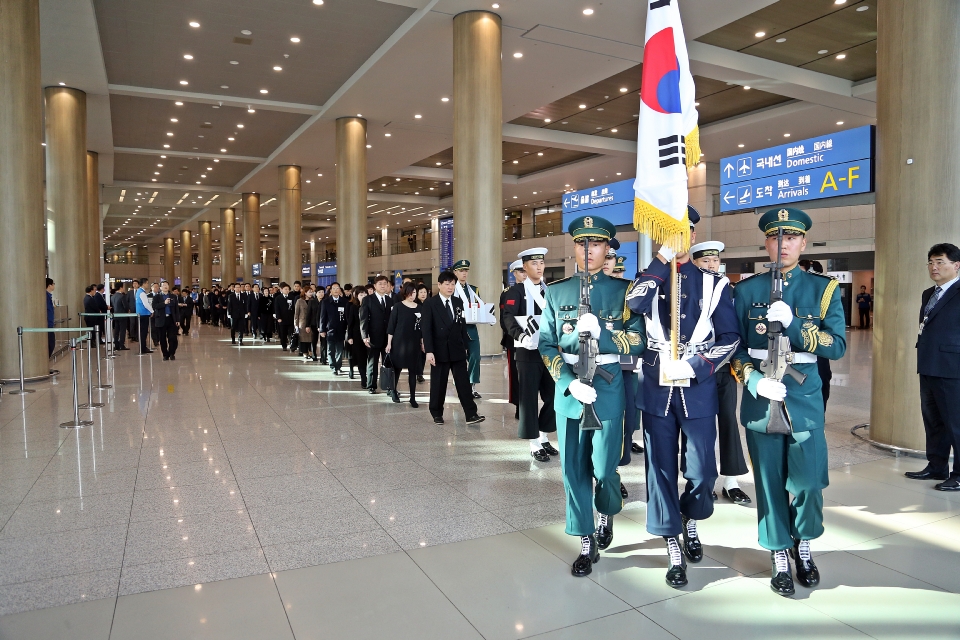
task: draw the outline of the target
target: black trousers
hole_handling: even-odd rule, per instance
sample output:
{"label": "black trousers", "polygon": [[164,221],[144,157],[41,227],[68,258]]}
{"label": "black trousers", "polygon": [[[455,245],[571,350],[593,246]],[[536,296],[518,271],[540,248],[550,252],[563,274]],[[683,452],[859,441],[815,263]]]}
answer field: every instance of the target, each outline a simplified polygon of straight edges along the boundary
{"label": "black trousers", "polygon": [[870,312],[869,308],[865,309],[858,309],[859,313],[859,321],[860,329],[865,329],[869,328],[870,324]]}
{"label": "black trousers", "polygon": [[930,466],[938,470],[949,470],[949,455],[952,447],[954,456],[954,464],[951,476],[960,477],[960,412],[957,407],[957,399],[960,395],[960,379],[920,375],[920,391],[921,411],[926,437],[926,456]]}
{"label": "black trousers", "polygon": [[329,333],[326,339],[328,360],[331,370],[337,371],[341,371],[344,352],[344,338],[334,336]]}
{"label": "black trousers", "polygon": [[367,388],[377,389],[380,365],[385,355],[383,349],[378,347],[370,346],[367,351],[366,372],[366,376],[368,383]]}
{"label": "black trousers", "polygon": [[175,356],[178,346],[178,339],[177,335],[179,327],[177,323],[169,320],[161,327],[156,327],[159,334],[159,342],[162,354],[165,357]]}
{"label": "black trousers", "polygon": [[257,316],[251,316],[249,320],[250,324],[250,334],[252,338],[256,337],[262,332],[262,328],[261,319]]}
{"label": "black trousers", "polygon": [[237,338],[237,334],[239,334],[240,341],[242,342],[243,336],[246,331],[246,318],[242,317],[231,319],[231,338],[232,342],[235,342]]}
{"label": "black trousers", "polygon": [[150,329],[151,321],[151,316],[147,315],[141,315],[138,317],[139,325],[139,337],[138,341],[140,345],[140,353],[146,353],[148,349],[147,338]]}
{"label": "black trousers", "polygon": [[[418,374],[412,369],[408,369],[408,382],[410,393],[410,398],[413,399],[416,393],[417,377]],[[394,367],[395,392],[399,394],[399,381],[402,368]]]}
{"label": "black trousers", "polygon": [[192,314],[184,313],[184,314],[180,321],[180,325],[183,331],[183,335],[188,335],[190,330]]}
{"label": "black trousers", "polygon": [[125,347],[127,325],[127,318],[120,318],[113,321],[114,341],[115,348],[118,349]]}
{"label": "black trousers", "polygon": [[467,360],[461,360],[454,362],[439,362],[431,368],[431,375],[429,405],[430,414],[434,417],[442,417],[449,373],[453,372],[453,377],[460,403],[467,417],[477,415],[477,406],[472,396],[472,389],[467,368]]}
{"label": "black trousers", "polygon": [[293,322],[277,322],[279,339],[282,349],[287,349],[293,329]]}
{"label": "black trousers", "polygon": [[[518,438],[530,440],[539,437],[540,432],[557,432],[556,417],[554,406],[554,398],[555,384],[541,359],[532,360],[522,349],[517,349],[515,353],[518,357],[516,363],[518,375],[518,397],[519,415]],[[539,400],[543,401],[542,407],[539,406]]]}
{"label": "black trousers", "polygon": [[362,388],[368,388],[368,382],[366,362],[367,358],[367,348],[363,342],[359,340],[359,343],[356,342],[352,345],[348,345],[352,357],[351,364],[351,372],[353,364],[357,366]]}
{"label": "black trousers", "polygon": [[716,373],[719,407],[717,419],[720,463],[720,474],[726,476],[737,476],[746,474],[748,470],[742,448],[737,411],[737,392],[738,386],[736,380],[731,373],[729,366],[723,365]]}

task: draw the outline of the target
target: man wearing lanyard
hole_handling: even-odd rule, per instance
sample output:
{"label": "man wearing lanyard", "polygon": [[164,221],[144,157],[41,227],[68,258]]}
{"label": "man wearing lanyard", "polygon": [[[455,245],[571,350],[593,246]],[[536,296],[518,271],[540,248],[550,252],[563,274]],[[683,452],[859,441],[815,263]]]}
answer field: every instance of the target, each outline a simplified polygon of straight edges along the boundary
{"label": "man wearing lanyard", "polygon": [[[463,259],[454,263],[452,270],[457,279],[457,284],[455,289],[456,295],[462,300],[465,310],[470,306],[483,305],[479,297],[479,290],[475,286],[467,284],[467,279],[470,267],[470,260]],[[478,399],[482,396],[475,389],[480,380],[480,346],[478,329],[474,323],[466,324],[468,340],[468,359],[467,363],[473,398]]]}

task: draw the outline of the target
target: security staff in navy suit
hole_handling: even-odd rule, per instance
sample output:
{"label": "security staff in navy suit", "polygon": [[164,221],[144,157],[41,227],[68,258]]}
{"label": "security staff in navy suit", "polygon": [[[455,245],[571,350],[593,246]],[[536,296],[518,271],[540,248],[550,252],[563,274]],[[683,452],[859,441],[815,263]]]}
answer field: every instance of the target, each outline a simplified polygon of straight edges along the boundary
{"label": "security staff in navy suit", "polygon": [[[670,261],[676,254],[663,246],[658,255],[632,285],[626,296],[627,309],[633,314],[643,314],[646,324],[647,348],[643,356],[643,414],[648,502],[646,520],[647,532],[665,537],[670,565],[665,579],[673,587],[687,585],[685,555],[693,563],[699,562],[704,556],[695,521],[711,517],[714,509],[713,488],[718,476],[715,453],[718,401],[715,373],[732,356],[740,342],[739,329],[728,279],[716,273],[702,270],[690,262],[688,254],[678,255],[680,310],[679,360],[671,360],[671,305]],[[677,484],[681,431],[686,437],[686,489],[678,497]],[[692,241],[696,238],[693,226],[700,218],[695,209],[688,207]],[[684,539],[682,550],[678,536],[682,533]],[[667,383],[661,384],[661,371]]]}
{"label": "security staff in navy suit", "polygon": [[[951,243],[936,244],[928,251],[928,271],[935,285],[923,292],[919,319],[920,325],[916,346],[921,398],[921,411],[926,437],[927,466],[919,472],[905,472],[907,478],[925,480],[942,480],[934,487],[941,491],[960,491],[960,410],[956,399],[960,396],[960,277],[960,249]],[[952,474],[948,466],[951,447],[954,457]]]}

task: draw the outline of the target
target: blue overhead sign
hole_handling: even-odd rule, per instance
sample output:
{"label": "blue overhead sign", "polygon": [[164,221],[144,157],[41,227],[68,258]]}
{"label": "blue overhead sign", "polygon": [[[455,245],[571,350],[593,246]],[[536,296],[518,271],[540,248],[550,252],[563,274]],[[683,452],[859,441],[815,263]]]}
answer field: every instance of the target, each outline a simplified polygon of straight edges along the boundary
{"label": "blue overhead sign", "polygon": [[573,219],[585,214],[589,211],[606,219],[616,226],[633,225],[634,198],[633,179],[625,180],[565,194],[562,201],[562,215],[563,225],[565,229]]}
{"label": "blue overhead sign", "polygon": [[721,159],[721,212],[813,200],[873,191],[873,126],[865,126],[727,158]]}
{"label": "blue overhead sign", "polygon": [[337,262],[321,262],[316,264],[316,274],[317,278],[337,275]]}

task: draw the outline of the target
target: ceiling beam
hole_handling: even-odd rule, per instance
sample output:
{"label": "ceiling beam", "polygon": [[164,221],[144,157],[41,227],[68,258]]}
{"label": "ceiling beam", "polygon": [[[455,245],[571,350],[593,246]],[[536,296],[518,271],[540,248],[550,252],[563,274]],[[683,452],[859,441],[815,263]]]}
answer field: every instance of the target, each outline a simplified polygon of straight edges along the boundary
{"label": "ceiling beam", "polygon": [[637,142],[586,134],[567,132],[544,128],[510,124],[503,124],[502,141],[526,144],[540,144],[554,148],[601,154],[611,156],[636,156]]}
{"label": "ceiling beam", "polygon": [[265,158],[246,156],[190,152],[136,148],[120,147],[114,147],[114,153],[120,153],[138,155],[165,155],[173,157],[226,160],[239,162],[254,163],[261,163]]}
{"label": "ceiling beam", "polygon": [[233,193],[229,187],[224,187],[205,185],[195,185],[172,183],[125,181],[115,181],[112,187],[117,188],[133,188],[156,189],[178,190],[191,191],[206,191],[216,193]]}
{"label": "ceiling beam", "polygon": [[123,85],[110,84],[108,88],[111,95],[116,95],[167,100],[235,107],[247,109],[254,108],[272,111],[313,115],[320,111],[321,107],[313,105],[267,100],[256,98],[246,98],[213,94],[209,94]]}

